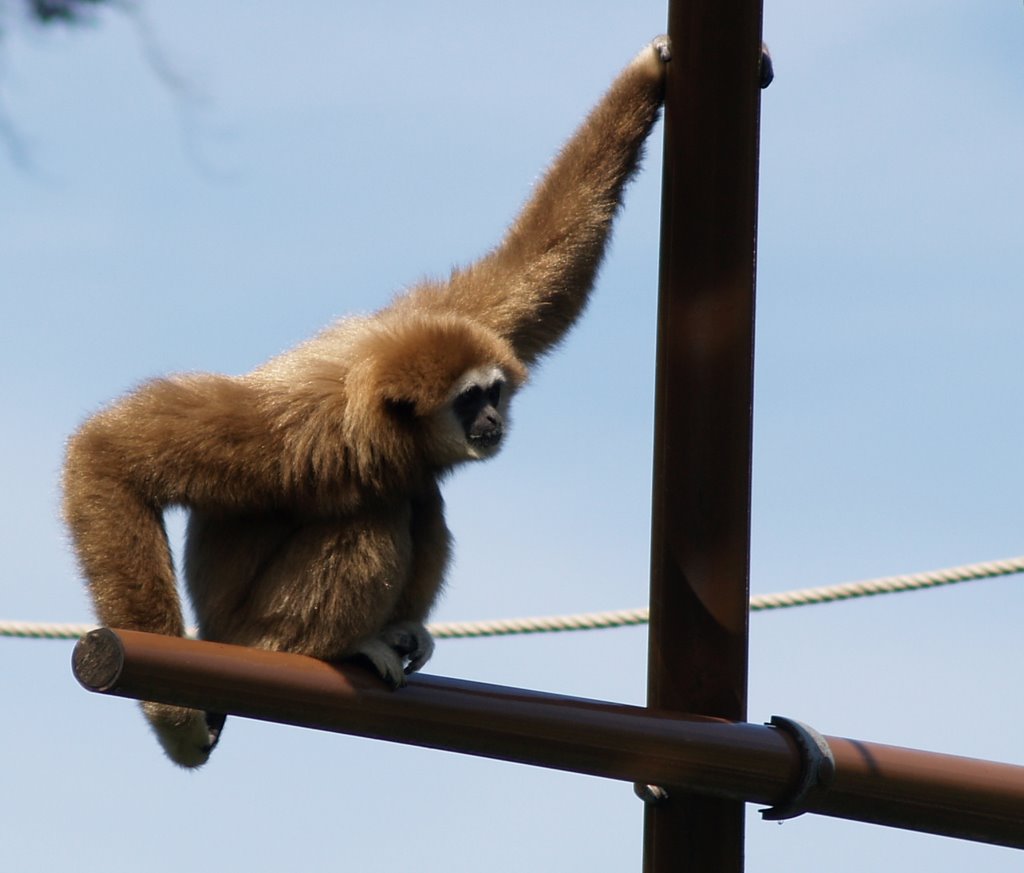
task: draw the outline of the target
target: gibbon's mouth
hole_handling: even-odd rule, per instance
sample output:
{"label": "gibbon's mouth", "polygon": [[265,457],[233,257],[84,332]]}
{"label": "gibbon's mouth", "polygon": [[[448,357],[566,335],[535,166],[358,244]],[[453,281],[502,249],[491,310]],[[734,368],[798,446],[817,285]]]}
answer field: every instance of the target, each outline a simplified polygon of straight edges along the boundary
{"label": "gibbon's mouth", "polygon": [[474,434],[469,437],[470,444],[476,447],[487,448],[492,448],[500,443],[503,435],[501,429],[494,429],[478,434]]}

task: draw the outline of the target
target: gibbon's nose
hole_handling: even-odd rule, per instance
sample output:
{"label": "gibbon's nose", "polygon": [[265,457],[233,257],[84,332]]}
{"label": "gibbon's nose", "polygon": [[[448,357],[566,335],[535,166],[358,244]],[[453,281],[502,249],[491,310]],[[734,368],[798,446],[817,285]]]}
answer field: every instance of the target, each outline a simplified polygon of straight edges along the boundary
{"label": "gibbon's nose", "polygon": [[503,435],[503,425],[500,415],[494,412],[480,416],[474,426],[470,435],[470,441],[485,448],[493,447],[499,443]]}

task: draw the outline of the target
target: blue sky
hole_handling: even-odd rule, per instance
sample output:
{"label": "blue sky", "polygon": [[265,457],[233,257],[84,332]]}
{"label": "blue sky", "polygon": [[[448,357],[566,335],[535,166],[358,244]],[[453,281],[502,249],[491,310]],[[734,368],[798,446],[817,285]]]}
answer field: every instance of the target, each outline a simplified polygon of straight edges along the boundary
{"label": "blue sky", "polygon": [[[64,438],[87,414],[148,376],[191,369],[241,373],[347,312],[372,310],[405,285],[473,259],[494,244],[554,152],[636,48],[665,27],[664,2],[337,4],[150,2],[145,30],[116,13],[75,32],[29,30],[8,18],[0,58],[0,107],[23,144],[29,166],[0,157],[0,261],[4,266],[0,367],[7,425],[3,430],[0,618],[87,622],[89,607],[57,518],[57,480]],[[1023,300],[1024,7],[1018,2],[777,2],[767,3],[764,25],[779,77],[763,98],[752,565],[755,594],[1022,554]],[[183,865],[260,870],[414,867],[418,870],[639,869],[642,808],[626,784],[234,719],[207,769],[181,773],[165,761],[131,703],[85,694],[69,675],[70,642],[0,640],[4,790],[0,798],[0,833],[9,870],[177,871]],[[456,474],[445,491],[458,548],[440,621],[643,606],[647,593],[660,127],[643,173],[632,186],[590,310],[560,352],[546,362],[517,402],[514,432],[501,458]],[[750,719],[787,714],[831,734],[1024,764],[1020,749],[1021,578],[1008,578],[958,588],[752,617]],[[430,673],[632,703],[644,701],[646,631],[639,629],[506,640],[440,642]],[[750,871],[884,870],[907,863],[932,871],[1018,871],[1022,857],[1014,851],[810,816],[777,826],[751,813],[747,846]],[[183,84],[174,89],[158,74],[149,37]]]}

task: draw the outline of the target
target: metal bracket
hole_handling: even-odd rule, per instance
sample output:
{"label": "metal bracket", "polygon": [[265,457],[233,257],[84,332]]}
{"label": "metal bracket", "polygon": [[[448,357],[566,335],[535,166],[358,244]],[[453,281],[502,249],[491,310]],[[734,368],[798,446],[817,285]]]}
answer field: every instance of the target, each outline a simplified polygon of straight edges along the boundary
{"label": "metal bracket", "polygon": [[835,758],[825,738],[813,728],[798,721],[780,716],[773,716],[768,724],[783,731],[793,738],[801,755],[801,773],[799,781],[791,796],[781,803],[760,811],[763,820],[780,821],[798,816],[806,812],[809,799],[830,785],[835,777]]}
{"label": "metal bracket", "polygon": [[645,804],[652,805],[657,805],[665,803],[669,798],[668,792],[664,787],[656,785],[639,782],[634,784],[634,792]]}

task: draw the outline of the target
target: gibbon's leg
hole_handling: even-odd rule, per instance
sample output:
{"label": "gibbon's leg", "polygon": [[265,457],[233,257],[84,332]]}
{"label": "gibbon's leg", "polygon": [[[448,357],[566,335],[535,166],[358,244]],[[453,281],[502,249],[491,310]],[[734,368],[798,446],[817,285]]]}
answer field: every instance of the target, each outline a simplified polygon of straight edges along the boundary
{"label": "gibbon's leg", "polygon": [[518,356],[528,366],[560,340],[582,311],[598,270],[625,185],[640,164],[643,145],[658,116],[663,97],[666,67],[671,54],[667,37],[660,37],[645,47],[621,73],[557,157],[496,250],[468,268],[455,272],[447,286],[427,286],[409,296],[411,305],[458,311],[488,326],[511,342]]}
{"label": "gibbon's leg", "polygon": [[451,553],[451,535],[444,520],[444,502],[437,484],[433,482],[430,490],[412,501],[410,531],[412,546],[412,563],[408,582],[401,593],[390,620],[392,622],[424,622],[442,588]]}
{"label": "gibbon's leg", "polygon": [[[451,552],[451,536],[444,519],[444,502],[436,483],[432,483],[431,490],[412,501],[411,513],[412,564],[408,581],[401,594],[388,624],[377,637],[398,655],[399,661],[407,660],[403,674],[410,674],[422,668],[430,658],[434,649],[434,642],[424,623],[442,587]],[[404,676],[400,675],[398,684],[404,684]]]}
{"label": "gibbon's leg", "polygon": [[189,523],[185,574],[203,638],[266,649],[300,653],[326,660],[338,660],[361,653],[367,656],[384,679],[396,687],[403,682],[402,659],[427,658],[433,643],[417,621],[394,623],[396,605],[409,582],[412,557],[410,508],[406,505],[381,507],[350,518],[308,519],[290,515],[220,517],[194,512]]}
{"label": "gibbon's leg", "polygon": [[182,573],[187,593],[197,616],[200,637],[207,640],[253,646],[265,630],[258,622],[256,598],[261,586],[267,585],[276,563],[287,559],[289,550],[295,550],[295,537],[303,525],[295,516],[284,512],[227,514],[194,509],[188,515]]}
{"label": "gibbon's leg", "polygon": [[433,650],[433,640],[418,622],[387,623],[408,583],[412,549],[410,509],[406,506],[361,513],[358,517],[314,522],[301,526],[254,581],[243,606],[232,618],[240,638],[228,633],[226,641],[304,654],[325,660],[338,660],[360,655],[367,657],[379,675],[393,688],[404,684],[403,662],[406,657],[423,664]]}
{"label": "gibbon's leg", "polygon": [[[353,518],[282,521],[278,516],[267,520],[243,516],[219,518],[196,512],[190,520],[186,562],[188,585],[203,639],[304,654],[331,662],[364,654],[383,679],[394,688],[404,684],[403,659],[428,658],[434,643],[416,621],[384,626],[393,613],[408,572],[411,551],[409,511],[394,507]],[[185,767],[203,765],[219,737],[225,716],[145,702],[143,709],[170,759]],[[251,574],[251,552],[258,558],[255,574]]]}

